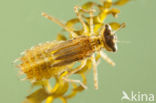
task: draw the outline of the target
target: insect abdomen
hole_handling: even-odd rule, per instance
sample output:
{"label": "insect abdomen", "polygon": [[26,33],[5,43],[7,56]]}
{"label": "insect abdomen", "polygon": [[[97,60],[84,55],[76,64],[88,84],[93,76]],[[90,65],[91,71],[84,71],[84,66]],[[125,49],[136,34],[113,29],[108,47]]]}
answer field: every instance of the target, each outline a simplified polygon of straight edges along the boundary
{"label": "insect abdomen", "polygon": [[[53,57],[54,55],[54,60],[58,61],[56,62],[52,65],[54,67],[66,65],[76,61],[78,61],[90,56],[91,56],[91,55],[94,51],[93,46],[91,44],[91,39],[89,37],[83,36],[81,37],[76,38],[71,41],[70,45],[67,43],[69,43],[68,41],[63,43],[64,45],[65,46],[61,48],[60,47],[58,51],[56,47],[56,49],[51,51],[52,52],[54,51]],[[58,46],[59,48],[59,45]]]}
{"label": "insect abdomen", "polygon": [[70,66],[77,61],[79,61],[84,59],[92,55],[95,51],[95,47],[97,43],[89,37],[83,36],[76,38],[75,39],[61,42],[51,42],[38,45],[31,49],[27,50],[24,54],[20,59],[22,63],[17,66],[22,69],[22,71],[26,74],[28,79],[32,79],[35,78],[36,80],[40,80],[44,78],[49,78],[51,77],[59,74],[69,68],[67,67]]}
{"label": "insect abdomen", "polygon": [[40,80],[44,78],[49,78],[54,75],[59,73],[60,72],[62,68],[52,68],[51,66],[54,62],[54,60],[51,54],[46,52],[48,49],[53,47],[56,43],[54,42],[48,42],[50,43],[46,43],[39,45],[36,46],[31,49],[27,50],[24,54],[20,59],[21,60],[21,64],[18,65],[19,69],[20,67],[22,71],[23,72],[27,75],[27,79],[33,79]]}

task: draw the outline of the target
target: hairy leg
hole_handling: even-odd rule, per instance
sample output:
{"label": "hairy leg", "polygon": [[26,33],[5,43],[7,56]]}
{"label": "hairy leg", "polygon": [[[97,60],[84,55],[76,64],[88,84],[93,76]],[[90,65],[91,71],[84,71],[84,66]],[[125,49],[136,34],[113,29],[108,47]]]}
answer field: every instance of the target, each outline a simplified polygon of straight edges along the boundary
{"label": "hairy leg", "polygon": [[103,59],[113,66],[115,66],[115,64],[104,52],[100,51],[100,54]]}
{"label": "hairy leg", "polygon": [[64,77],[63,78],[64,80],[68,82],[77,83],[81,85],[84,89],[88,89],[86,88],[88,87],[79,80],[75,80]]}
{"label": "hairy leg", "polygon": [[95,89],[98,89],[98,77],[97,68],[97,64],[95,59],[95,55],[93,55],[92,58],[93,69],[94,81],[94,85]]}
{"label": "hairy leg", "polygon": [[77,6],[76,7],[75,5],[74,10],[79,20],[83,27],[84,31],[84,33],[88,33],[88,28],[84,21],[83,20],[83,19],[79,11],[80,8],[81,10],[83,9]]}
{"label": "hairy leg", "polygon": [[57,24],[67,31],[67,32],[71,33],[73,37],[77,37],[77,34],[73,31],[67,27],[64,25],[66,24],[64,24],[59,20],[53,17],[48,15],[49,14],[43,13],[42,12],[42,16],[46,17],[48,19]]}
{"label": "hairy leg", "polygon": [[93,14],[94,10],[92,8],[89,12],[90,16],[90,35],[93,35],[94,34],[94,30],[93,19]]}
{"label": "hairy leg", "polygon": [[83,68],[86,64],[87,60],[85,60],[81,61],[81,64],[77,67],[73,69],[70,71],[69,72],[69,73],[64,76],[63,79],[68,82],[79,83],[84,89],[88,89],[86,88],[88,87],[79,80],[74,80],[67,78],[71,75],[74,74]]}
{"label": "hairy leg", "polygon": [[77,67],[70,71],[67,75],[68,76],[69,76],[79,71],[86,65],[87,61],[88,60],[84,60],[80,62],[82,63]]}

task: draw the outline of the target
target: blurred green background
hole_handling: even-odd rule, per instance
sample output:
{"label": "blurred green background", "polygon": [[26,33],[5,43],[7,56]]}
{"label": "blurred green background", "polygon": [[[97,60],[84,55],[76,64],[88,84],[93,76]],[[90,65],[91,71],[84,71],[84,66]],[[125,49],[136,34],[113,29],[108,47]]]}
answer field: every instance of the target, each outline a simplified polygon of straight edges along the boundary
{"label": "blurred green background", "polygon": [[[98,68],[99,86],[99,90],[95,90],[93,84],[93,76],[92,71],[87,74],[88,84],[88,89],[85,91],[80,93],[75,97],[69,100],[69,103],[121,103],[122,91],[124,90],[129,94],[131,91],[145,93],[152,93],[156,95],[156,55],[156,25],[156,0],[134,0],[121,7],[119,7],[121,11],[118,19],[113,19],[113,21],[126,22],[127,27],[118,32],[118,36],[119,40],[124,41],[128,41],[132,42],[128,44],[124,43],[119,43],[117,48],[119,48],[117,53],[106,53],[118,64],[114,67],[112,67],[104,61],[102,59]],[[0,102],[7,103],[19,103],[24,100],[25,96],[29,94],[30,83],[27,81],[20,81],[21,77],[18,75],[16,67],[12,63],[16,58],[20,56],[19,54],[26,49],[28,49],[32,46],[42,42],[48,41],[55,40],[57,33],[62,29],[54,23],[53,23],[41,16],[41,12],[45,12],[58,18],[64,21],[68,20],[76,16],[72,8],[76,5],[80,5],[91,0],[0,0],[0,69]],[[57,100],[56,103],[61,103],[61,101]],[[99,2],[98,0],[95,2]]]}

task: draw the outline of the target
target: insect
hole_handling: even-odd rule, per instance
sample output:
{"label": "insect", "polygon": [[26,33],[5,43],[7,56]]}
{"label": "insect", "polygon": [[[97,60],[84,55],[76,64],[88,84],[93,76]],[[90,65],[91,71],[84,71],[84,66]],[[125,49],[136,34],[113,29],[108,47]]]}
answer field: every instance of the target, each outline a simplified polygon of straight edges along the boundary
{"label": "insect", "polygon": [[[21,72],[27,74],[25,79],[29,79],[32,83],[32,87],[39,86],[41,87],[26,97],[24,103],[32,102],[33,103],[40,103],[44,101],[47,103],[52,103],[56,99],[60,99],[63,103],[67,103],[67,100],[74,97],[77,93],[81,92],[86,89],[87,79],[85,73],[93,67],[94,83],[95,88],[98,89],[97,67],[99,63],[101,57],[113,66],[116,64],[104,53],[104,50],[111,52],[117,52],[117,41],[118,43],[116,32],[121,28],[125,27],[125,24],[120,24],[116,22],[110,22],[105,25],[105,19],[110,15],[116,18],[120,12],[120,10],[112,6],[121,6],[131,0],[118,0],[114,2],[111,0],[105,0],[100,4],[93,2],[88,2],[84,4],[80,7],[75,6],[74,10],[77,16],[77,17],[71,19],[64,24],[57,19],[43,12],[42,15],[59,25],[64,29],[57,35],[57,39],[54,41],[48,42],[41,44],[35,46],[23,52],[21,57],[17,59],[21,62],[16,67],[20,68]],[[81,77],[81,81],[77,80],[69,79],[69,75],[77,75]],[[63,33],[63,31],[67,31],[71,40],[67,40],[66,36]],[[51,82],[51,78],[55,80],[55,85],[52,86]],[[77,29],[77,25],[82,24]],[[96,9],[96,14],[92,15],[95,11]],[[76,66],[78,61],[80,64]],[[78,83],[79,85],[75,84]],[[69,86],[72,85],[72,87]]]}
{"label": "insect", "polygon": [[[73,74],[78,71],[82,69],[85,65],[88,58],[91,58],[92,63],[93,67],[94,77],[94,85],[96,89],[98,88],[97,73],[97,64],[95,58],[95,52],[98,56],[99,55],[105,60],[113,66],[116,64],[101,50],[104,49],[110,52],[116,52],[117,50],[117,38],[115,34],[120,29],[125,27],[125,23],[121,24],[119,28],[115,31],[112,31],[111,26],[108,24],[106,24],[100,28],[101,30],[96,34],[93,29],[94,29],[93,18],[93,10],[87,11],[90,15],[89,17],[90,17],[89,25],[86,24],[83,20],[81,15],[78,11],[78,8],[82,10],[84,10],[78,7],[75,7],[75,11],[79,20],[83,27],[83,31],[80,37],[79,34],[77,34],[69,28],[67,28],[65,24],[64,26],[60,21],[53,17],[48,15],[45,13],[41,14],[50,20],[58,24],[59,25],[72,35],[73,39],[66,41],[61,44],[55,45],[57,46],[48,51],[54,53],[54,55],[53,55],[58,62],[52,65],[55,67],[56,66],[66,65],[80,60],[81,64],[80,68],[74,69],[75,70],[71,73]],[[84,12],[86,12],[85,9]]]}
{"label": "insect", "polygon": [[[45,13],[41,14],[50,20],[58,24],[71,34],[73,38],[71,40],[63,41],[54,41],[41,44],[34,47],[30,49],[26,50],[22,57],[18,59],[22,62],[17,66],[17,67],[21,68],[22,72],[23,72],[27,75],[27,79],[32,79],[39,80],[48,79],[52,77],[59,77],[63,72],[68,71],[68,74],[62,78],[66,81],[69,82],[79,83],[82,87],[87,88],[80,80],[74,80],[67,78],[71,75],[79,71],[86,65],[87,59],[91,59],[93,67],[94,81],[94,85],[96,89],[98,88],[97,69],[97,64],[95,58],[95,53],[100,54],[101,57],[109,63],[113,65],[114,67],[115,63],[103,52],[102,53],[102,49],[104,49],[111,52],[116,52],[117,50],[117,38],[115,34],[116,31],[112,31],[111,26],[108,24],[104,24],[106,25],[102,26],[100,32],[97,34],[94,33],[93,26],[94,28],[93,21],[93,10],[89,10],[90,18],[90,25],[88,26],[86,25],[81,16],[78,10],[78,7],[75,7],[75,11],[79,20],[82,25],[84,29],[84,35],[80,36],[69,28],[67,27],[57,19]],[[73,68],[73,66],[76,62],[80,62],[80,65],[75,68]],[[125,26],[125,24],[122,24],[120,28],[126,27]]]}

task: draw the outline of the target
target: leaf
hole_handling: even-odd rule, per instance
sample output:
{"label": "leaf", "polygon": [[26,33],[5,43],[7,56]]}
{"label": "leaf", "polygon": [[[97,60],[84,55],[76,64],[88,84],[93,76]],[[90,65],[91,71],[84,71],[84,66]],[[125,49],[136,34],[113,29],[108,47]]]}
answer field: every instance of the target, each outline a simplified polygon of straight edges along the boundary
{"label": "leaf", "polygon": [[75,29],[74,26],[75,24],[79,23],[79,20],[77,18],[73,18],[75,19],[68,20],[65,25],[67,25],[65,26],[73,30]]}
{"label": "leaf", "polygon": [[62,34],[58,33],[57,36],[57,40],[59,41],[63,40],[64,41],[68,39]]}
{"label": "leaf", "polygon": [[24,101],[24,102],[21,103],[42,103],[42,101],[46,99],[49,95],[49,93],[43,88],[40,89],[34,92],[28,96],[27,97]]}
{"label": "leaf", "polygon": [[131,0],[119,0],[115,2],[114,1],[113,5],[117,5],[120,6],[124,5]]}
{"label": "leaf", "polygon": [[94,5],[98,5],[96,3],[92,2],[88,2],[81,6],[83,9],[87,10],[91,9]]}
{"label": "leaf", "polygon": [[108,11],[108,9],[105,9],[101,10],[101,11],[98,15],[94,17],[94,23],[98,23],[102,24],[105,19],[106,19]]}
{"label": "leaf", "polygon": [[112,5],[112,1],[104,1],[103,3],[103,7],[106,8],[110,8]]}
{"label": "leaf", "polygon": [[86,65],[79,71],[75,73],[77,74],[81,74],[91,69],[92,65],[92,63],[90,59],[88,59]]}
{"label": "leaf", "polygon": [[99,24],[94,25],[94,32],[97,36],[98,35],[101,28],[104,24],[99,23]]}
{"label": "leaf", "polygon": [[49,96],[46,100],[45,103],[52,103],[54,100],[53,96]]}
{"label": "leaf", "polygon": [[115,8],[113,8],[107,12],[109,13],[107,14],[111,14],[116,18],[118,14],[119,12],[120,14],[120,10]]}
{"label": "leaf", "polygon": [[116,22],[113,22],[109,23],[109,24],[113,30],[116,30],[120,28],[120,24]]}
{"label": "leaf", "polygon": [[121,28],[123,28],[127,25],[124,23],[120,24],[116,22],[113,22],[109,23],[109,24],[113,30],[117,30]]}

